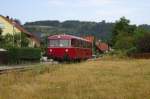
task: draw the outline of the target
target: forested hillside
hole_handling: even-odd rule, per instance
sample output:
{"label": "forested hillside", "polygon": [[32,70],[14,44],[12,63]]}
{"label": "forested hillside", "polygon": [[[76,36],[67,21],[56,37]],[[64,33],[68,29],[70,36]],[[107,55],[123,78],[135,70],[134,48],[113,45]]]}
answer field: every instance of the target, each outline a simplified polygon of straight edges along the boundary
{"label": "forested hillside", "polygon": [[[71,20],[62,22],[55,20],[51,21],[53,20],[47,20],[43,21],[29,22],[28,22],[24,24],[24,26],[29,32],[36,33],[38,35],[40,35],[41,32],[43,36],[55,34],[61,34],[61,33],[77,35],[78,36],[82,36],[93,35],[98,39],[100,39],[104,41],[110,42],[112,38],[112,33],[115,23],[109,23],[104,21],[106,20],[104,20],[101,22],[91,22],[81,21]],[[138,27],[146,29],[146,30],[150,30],[150,25],[146,25],[147,24],[143,25],[139,25]]]}
{"label": "forested hillside", "polygon": [[144,30],[150,31],[150,25],[144,24],[142,25],[137,26],[140,28],[146,29]]}
{"label": "forested hillside", "polygon": [[44,34],[42,35],[48,35],[64,33],[67,34],[71,34],[79,36],[82,36],[93,35],[99,39],[106,41],[109,41],[111,39],[112,31],[114,23],[107,23],[104,21],[96,23],[97,22],[91,22],[75,21],[66,21],[62,22],[58,21],[38,21],[34,22],[28,22],[24,24],[24,27],[29,31],[34,33],[38,33],[40,32]]}

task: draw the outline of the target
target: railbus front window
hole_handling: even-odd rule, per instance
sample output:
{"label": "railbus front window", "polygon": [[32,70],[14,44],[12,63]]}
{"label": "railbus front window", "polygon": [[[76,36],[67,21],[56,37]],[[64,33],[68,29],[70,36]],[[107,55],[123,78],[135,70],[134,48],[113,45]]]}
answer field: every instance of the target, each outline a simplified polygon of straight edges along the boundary
{"label": "railbus front window", "polygon": [[70,40],[49,40],[49,47],[69,47],[71,45]]}
{"label": "railbus front window", "polygon": [[49,40],[49,46],[52,47],[58,47],[59,45],[59,40]]}
{"label": "railbus front window", "polygon": [[60,40],[60,45],[59,43],[60,47],[69,47],[70,45],[70,40]]}

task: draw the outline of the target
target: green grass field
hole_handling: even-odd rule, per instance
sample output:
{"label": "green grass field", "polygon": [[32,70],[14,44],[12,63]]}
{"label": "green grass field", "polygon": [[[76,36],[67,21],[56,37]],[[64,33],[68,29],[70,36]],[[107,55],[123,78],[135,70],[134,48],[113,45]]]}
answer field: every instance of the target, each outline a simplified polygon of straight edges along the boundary
{"label": "green grass field", "polygon": [[103,60],[95,61],[91,61],[75,64],[52,65],[38,66],[36,69],[24,72],[19,72],[21,73],[14,72],[7,74],[0,75],[0,99],[150,99],[150,60],[132,60],[127,59],[121,60],[101,59]]}

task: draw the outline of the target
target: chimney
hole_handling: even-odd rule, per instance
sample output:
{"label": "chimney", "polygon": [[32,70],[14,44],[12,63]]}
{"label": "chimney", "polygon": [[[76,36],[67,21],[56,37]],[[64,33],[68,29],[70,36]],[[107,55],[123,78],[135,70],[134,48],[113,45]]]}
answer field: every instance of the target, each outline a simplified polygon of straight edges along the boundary
{"label": "chimney", "polygon": [[6,16],[7,19],[9,19],[9,16]]}

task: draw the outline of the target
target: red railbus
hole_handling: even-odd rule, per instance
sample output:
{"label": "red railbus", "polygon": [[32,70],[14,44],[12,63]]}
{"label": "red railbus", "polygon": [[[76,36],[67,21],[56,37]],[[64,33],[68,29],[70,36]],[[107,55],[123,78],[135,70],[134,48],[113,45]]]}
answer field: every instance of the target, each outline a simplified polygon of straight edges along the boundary
{"label": "red railbus", "polygon": [[60,61],[63,60],[84,60],[88,59],[92,57],[92,42],[91,42],[87,40],[76,36],[69,35],[63,34],[65,35],[57,35],[49,36],[48,38],[48,42],[47,55],[48,57],[53,59],[56,60]]}

